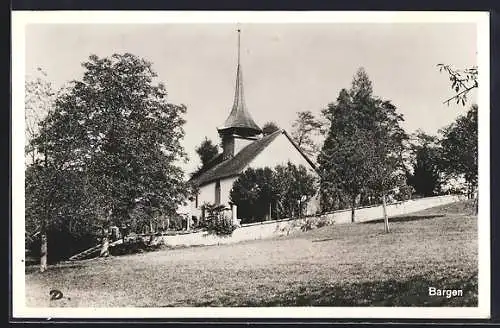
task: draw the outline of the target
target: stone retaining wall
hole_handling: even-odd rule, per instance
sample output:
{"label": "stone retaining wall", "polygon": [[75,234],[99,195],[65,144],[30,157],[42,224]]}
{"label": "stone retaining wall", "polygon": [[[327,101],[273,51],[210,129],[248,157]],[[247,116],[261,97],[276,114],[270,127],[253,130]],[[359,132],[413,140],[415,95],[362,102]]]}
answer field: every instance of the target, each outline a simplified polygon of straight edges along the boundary
{"label": "stone retaining wall", "polygon": [[[464,196],[450,195],[442,196],[424,198],[391,204],[387,205],[387,215],[390,217],[408,214],[429,208],[456,202],[460,200],[465,199]],[[364,222],[379,219],[383,217],[383,210],[381,204],[380,206],[359,208],[355,212],[355,222]],[[326,214],[327,218],[332,218],[335,222],[337,224],[351,223],[351,210],[346,210],[338,211]]]}
{"label": "stone retaining wall", "polygon": [[[244,225],[233,232],[232,236],[228,237],[220,237],[209,235],[205,232],[199,232],[166,236],[161,237],[167,245],[174,246],[189,246],[212,245],[234,243],[242,241],[253,240],[272,237],[286,234],[297,228],[297,224],[296,220],[281,220],[279,221],[269,221]],[[464,199],[464,196],[449,195],[443,196],[424,198],[391,204],[387,205],[387,213],[389,217],[407,214],[433,207],[452,203]],[[382,206],[375,206],[355,209],[355,222],[365,222],[382,218]],[[325,218],[338,224],[345,224],[351,222],[351,210],[343,210],[325,214]]]}

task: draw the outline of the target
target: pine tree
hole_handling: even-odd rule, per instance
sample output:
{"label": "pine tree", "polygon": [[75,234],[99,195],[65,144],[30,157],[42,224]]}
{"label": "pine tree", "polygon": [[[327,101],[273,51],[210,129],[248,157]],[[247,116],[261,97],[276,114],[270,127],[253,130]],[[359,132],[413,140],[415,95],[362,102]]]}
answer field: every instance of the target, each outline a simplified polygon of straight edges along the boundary
{"label": "pine tree", "polygon": [[[361,67],[355,75],[349,90],[344,89],[340,91],[336,103],[332,103],[322,112],[324,117],[331,123],[320,154],[318,158],[321,178],[321,193],[324,210],[333,209],[334,203],[348,202],[351,209],[351,221],[355,222],[355,213],[356,199],[363,193],[373,192],[380,195],[385,202],[385,196],[389,190],[403,184],[404,172],[400,155],[403,148],[403,141],[407,139],[406,132],[399,126],[404,117],[396,112],[396,107],[388,101],[382,100],[374,96],[372,84],[365,71]],[[337,195],[336,199],[332,199],[331,195]],[[337,198],[349,198],[339,200]]]}

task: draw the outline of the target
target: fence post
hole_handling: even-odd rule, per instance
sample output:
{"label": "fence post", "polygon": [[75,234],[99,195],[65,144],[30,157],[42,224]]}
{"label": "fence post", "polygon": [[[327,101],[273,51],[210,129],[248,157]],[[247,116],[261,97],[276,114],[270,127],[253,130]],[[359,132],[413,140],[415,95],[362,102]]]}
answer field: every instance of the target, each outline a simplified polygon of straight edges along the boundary
{"label": "fence post", "polygon": [[384,194],[382,195],[382,199],[383,205],[382,203],[383,211],[384,224],[385,232],[387,233],[390,231],[389,226],[388,218],[387,214],[386,203],[386,195]]}

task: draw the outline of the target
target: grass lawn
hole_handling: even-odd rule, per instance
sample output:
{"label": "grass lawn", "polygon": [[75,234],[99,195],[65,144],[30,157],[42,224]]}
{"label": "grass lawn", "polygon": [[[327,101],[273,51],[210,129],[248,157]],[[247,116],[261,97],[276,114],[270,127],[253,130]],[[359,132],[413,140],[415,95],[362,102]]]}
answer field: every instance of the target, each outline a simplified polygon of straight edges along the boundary
{"label": "grass lawn", "polygon": [[[28,267],[26,271],[26,302],[29,307],[127,307],[211,306],[477,306],[477,217],[473,216],[470,202],[461,202],[433,208],[404,217],[390,218],[391,234],[383,234],[383,222],[329,226],[306,232],[298,232],[289,236],[227,245],[169,250],[54,265],[42,274],[36,271],[38,267]],[[427,295],[429,286],[444,289],[463,289],[463,297],[447,298]],[[49,291],[52,287],[63,291],[65,298],[49,302]]]}

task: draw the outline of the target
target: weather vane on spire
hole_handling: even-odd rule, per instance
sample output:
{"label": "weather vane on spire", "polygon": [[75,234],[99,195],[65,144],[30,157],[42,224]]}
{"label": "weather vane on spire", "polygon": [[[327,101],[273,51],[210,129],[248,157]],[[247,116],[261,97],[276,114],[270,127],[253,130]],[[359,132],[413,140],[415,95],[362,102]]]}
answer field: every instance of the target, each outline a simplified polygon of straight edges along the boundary
{"label": "weather vane on spire", "polygon": [[241,30],[238,26],[237,33],[238,31],[238,67],[240,64],[240,38]]}

